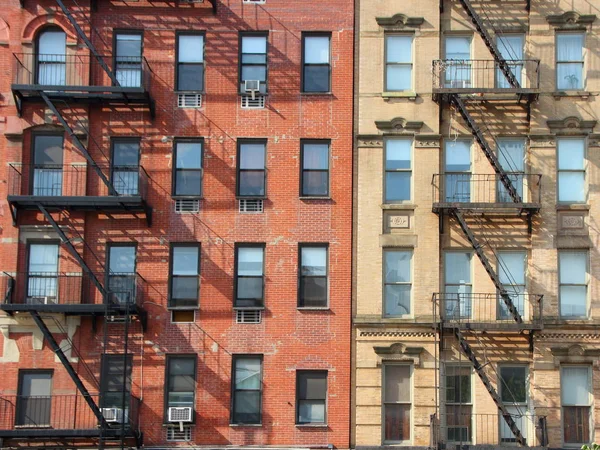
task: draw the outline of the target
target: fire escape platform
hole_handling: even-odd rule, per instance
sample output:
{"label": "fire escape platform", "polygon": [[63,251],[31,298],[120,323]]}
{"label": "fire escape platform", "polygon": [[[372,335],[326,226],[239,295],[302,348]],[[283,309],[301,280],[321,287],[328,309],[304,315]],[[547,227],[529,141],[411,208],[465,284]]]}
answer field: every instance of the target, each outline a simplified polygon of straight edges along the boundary
{"label": "fire escape platform", "polygon": [[141,196],[42,196],[14,195],[10,195],[6,197],[9,204],[15,211],[28,211],[39,210],[40,204],[48,210],[53,212],[67,210],[71,211],[92,212],[121,213],[136,213],[151,214],[152,209]]}
{"label": "fire escape platform", "polygon": [[136,305],[131,303],[128,307],[125,305],[110,305],[107,309],[107,305],[99,303],[97,304],[38,304],[16,303],[0,303],[0,310],[4,311],[10,315],[17,313],[27,313],[34,311],[41,313],[51,313],[75,316],[114,316],[137,315],[144,315],[143,309]]}
{"label": "fire escape platform", "polygon": [[432,211],[437,214],[449,210],[461,210],[464,214],[475,213],[484,213],[487,215],[508,216],[521,215],[525,213],[533,214],[539,212],[541,205],[540,203],[518,203],[512,202],[500,203],[478,202],[480,203],[458,202],[439,202],[433,204]]}
{"label": "fire escape platform", "polygon": [[14,429],[6,430],[0,430],[0,438],[7,439],[22,439],[26,440],[33,439],[50,439],[91,438],[116,439],[120,439],[122,435],[127,438],[138,438],[137,434],[129,426],[123,430],[119,427],[100,429],[99,427],[94,429],[72,429],[68,430],[54,429],[50,427],[44,428],[39,428],[25,427],[19,428],[15,427]]}
{"label": "fire escape platform", "polygon": [[66,86],[27,84],[12,84],[11,87],[12,92],[24,101],[43,102],[40,91],[44,91],[50,100],[67,101],[70,103],[104,103],[109,102],[117,104],[150,104],[152,100],[147,89],[140,87],[124,87],[92,86]]}

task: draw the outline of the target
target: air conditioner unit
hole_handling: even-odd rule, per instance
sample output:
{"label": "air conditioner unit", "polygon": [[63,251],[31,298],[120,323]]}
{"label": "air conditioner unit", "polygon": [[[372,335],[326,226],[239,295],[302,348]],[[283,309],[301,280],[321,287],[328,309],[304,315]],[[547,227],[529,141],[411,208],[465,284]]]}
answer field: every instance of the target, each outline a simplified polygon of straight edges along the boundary
{"label": "air conditioner unit", "polygon": [[451,83],[451,88],[456,89],[467,89],[471,87],[471,81],[469,80],[451,80],[450,85]]}
{"label": "air conditioner unit", "polygon": [[50,304],[54,304],[56,299],[56,297],[46,296],[33,296],[31,297],[27,297],[27,303],[30,304],[43,304],[45,305]]}
{"label": "air conditioner unit", "polygon": [[121,423],[123,419],[123,409],[119,408],[102,408],[102,413],[104,418],[106,422],[111,423]]}
{"label": "air conditioner unit", "polygon": [[245,80],[244,83],[244,91],[247,93],[251,93],[252,97],[252,99],[254,99],[257,92],[259,92],[260,88],[260,81],[258,80]]}
{"label": "air conditioner unit", "polygon": [[192,413],[193,411],[191,407],[168,407],[168,421],[173,423],[192,422]]}

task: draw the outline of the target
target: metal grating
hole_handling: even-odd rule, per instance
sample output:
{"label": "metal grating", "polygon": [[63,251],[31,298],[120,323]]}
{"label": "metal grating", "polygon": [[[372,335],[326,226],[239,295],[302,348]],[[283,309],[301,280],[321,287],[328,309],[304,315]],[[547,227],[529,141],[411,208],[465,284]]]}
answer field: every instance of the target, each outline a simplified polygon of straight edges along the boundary
{"label": "metal grating", "polygon": [[184,426],[183,428],[177,427],[166,427],[166,440],[170,442],[184,442],[191,441],[192,437],[192,428],[188,426]]}
{"label": "metal grating", "polygon": [[175,201],[175,213],[182,214],[189,214],[198,213],[200,209],[200,200],[196,199],[197,200],[187,200],[179,199]]}
{"label": "metal grating", "polygon": [[251,95],[241,95],[241,109],[261,109],[265,108],[265,95],[255,95],[254,99]]}
{"label": "metal grating", "polygon": [[263,206],[263,200],[257,199],[239,199],[239,213],[261,213],[264,211]]}
{"label": "metal grating", "polygon": [[202,104],[202,94],[178,94],[178,108],[201,108]]}
{"label": "metal grating", "polygon": [[261,323],[262,319],[262,310],[236,310],[236,324],[257,324]]}

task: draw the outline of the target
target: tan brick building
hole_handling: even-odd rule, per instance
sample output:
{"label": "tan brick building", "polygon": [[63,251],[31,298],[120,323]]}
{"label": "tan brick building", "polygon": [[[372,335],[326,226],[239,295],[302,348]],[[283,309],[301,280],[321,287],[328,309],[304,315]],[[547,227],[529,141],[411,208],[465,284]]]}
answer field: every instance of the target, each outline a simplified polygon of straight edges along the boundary
{"label": "tan brick building", "polygon": [[353,443],[357,448],[387,446],[515,445],[573,447],[598,439],[600,430],[599,320],[597,226],[600,130],[596,97],[600,91],[597,1],[487,0],[407,0],[386,2],[358,1],[355,169],[354,358]]}

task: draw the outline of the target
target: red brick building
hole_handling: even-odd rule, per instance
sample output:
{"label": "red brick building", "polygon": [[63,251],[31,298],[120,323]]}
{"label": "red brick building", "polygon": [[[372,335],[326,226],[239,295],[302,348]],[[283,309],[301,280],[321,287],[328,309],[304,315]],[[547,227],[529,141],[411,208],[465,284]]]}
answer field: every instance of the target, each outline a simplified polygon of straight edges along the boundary
{"label": "red brick building", "polygon": [[0,446],[138,446],[153,447],[200,446],[269,446],[314,448],[349,447],[351,278],[353,3],[346,0],[290,2],[286,0],[125,1],[85,0],[8,0],[0,11],[0,131],[0,197],[0,286],[3,294],[0,319]]}

